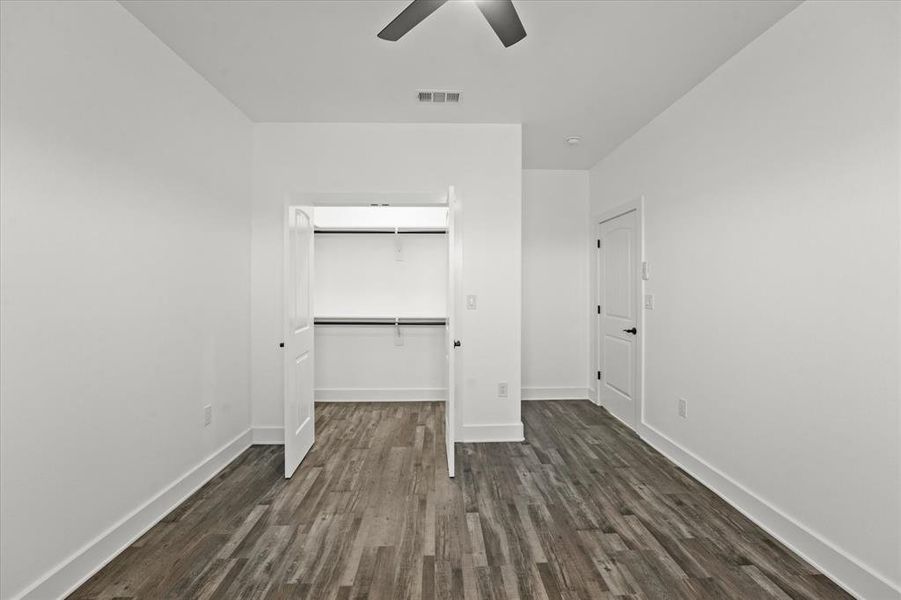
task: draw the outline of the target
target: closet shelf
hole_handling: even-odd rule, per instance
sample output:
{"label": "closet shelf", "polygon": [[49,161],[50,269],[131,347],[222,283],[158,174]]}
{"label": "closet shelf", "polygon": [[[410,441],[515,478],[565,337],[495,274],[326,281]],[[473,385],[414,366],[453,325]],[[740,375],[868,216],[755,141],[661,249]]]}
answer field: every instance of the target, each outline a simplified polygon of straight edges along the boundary
{"label": "closet shelf", "polygon": [[447,228],[426,228],[408,227],[390,228],[386,227],[384,228],[314,228],[314,234],[413,234],[437,234],[442,235],[447,233]]}
{"label": "closet shelf", "polygon": [[314,325],[365,325],[402,326],[442,326],[446,325],[446,319],[442,317],[439,318],[435,317],[314,317]]}

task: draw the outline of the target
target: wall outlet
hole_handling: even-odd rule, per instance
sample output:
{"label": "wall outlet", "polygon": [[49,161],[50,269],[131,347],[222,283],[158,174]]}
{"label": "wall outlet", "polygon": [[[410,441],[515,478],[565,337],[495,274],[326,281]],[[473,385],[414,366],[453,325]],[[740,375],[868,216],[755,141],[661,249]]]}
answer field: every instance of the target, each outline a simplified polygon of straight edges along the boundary
{"label": "wall outlet", "polygon": [[654,310],[654,294],[645,294],[644,299],[644,308],[648,310]]}
{"label": "wall outlet", "polygon": [[212,409],[212,405],[209,404],[204,406],[203,410],[203,414],[204,426],[209,426],[212,422],[212,416],[213,418]]}
{"label": "wall outlet", "polygon": [[469,310],[476,310],[477,306],[477,295],[466,295],[466,308]]}
{"label": "wall outlet", "polygon": [[499,382],[497,388],[497,396],[501,398],[506,398],[508,395],[508,384],[505,382]]}
{"label": "wall outlet", "polygon": [[688,407],[688,403],[686,399],[680,398],[678,400],[678,412],[679,416],[683,418],[687,418]]}

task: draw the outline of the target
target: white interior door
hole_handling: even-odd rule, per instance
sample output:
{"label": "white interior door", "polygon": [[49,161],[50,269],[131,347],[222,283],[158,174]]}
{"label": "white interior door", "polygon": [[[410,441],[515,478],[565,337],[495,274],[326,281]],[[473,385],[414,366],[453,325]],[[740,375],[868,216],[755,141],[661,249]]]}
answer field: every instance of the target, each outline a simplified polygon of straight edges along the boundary
{"label": "white interior door", "polygon": [[454,189],[450,188],[448,196],[447,227],[448,253],[448,272],[446,314],[447,339],[446,339],[448,372],[447,377],[447,396],[445,406],[445,427],[447,464],[449,477],[455,477],[455,416],[456,394],[456,350],[461,345],[457,337],[456,324],[456,308],[458,281],[461,269],[461,247],[457,238],[457,222],[460,208],[455,197]]}
{"label": "white interior door", "polygon": [[306,207],[290,206],[286,214],[285,305],[286,322],[285,326],[284,371],[284,394],[285,478],[291,477],[314,443],[314,333],[312,303],[313,261],[313,229],[312,208]]}
{"label": "white interior door", "polygon": [[635,430],[639,419],[639,346],[638,342],[639,248],[637,212],[633,210],[624,214],[600,223],[598,257],[598,357],[599,400],[608,411]]}

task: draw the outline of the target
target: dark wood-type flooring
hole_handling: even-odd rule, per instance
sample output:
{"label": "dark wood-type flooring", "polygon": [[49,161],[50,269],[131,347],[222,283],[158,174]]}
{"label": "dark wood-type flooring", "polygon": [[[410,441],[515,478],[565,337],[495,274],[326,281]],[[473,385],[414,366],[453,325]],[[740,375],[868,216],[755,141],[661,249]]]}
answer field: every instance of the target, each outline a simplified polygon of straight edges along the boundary
{"label": "dark wood-type flooring", "polygon": [[439,403],[317,404],[317,442],[291,481],[283,479],[281,446],[254,446],[77,590],[71,598],[313,598],[611,599],[794,598],[822,600],[851,597],[644,443],[602,409],[584,401],[523,402],[526,443],[457,444],[457,480],[448,480],[443,452],[443,407]]}

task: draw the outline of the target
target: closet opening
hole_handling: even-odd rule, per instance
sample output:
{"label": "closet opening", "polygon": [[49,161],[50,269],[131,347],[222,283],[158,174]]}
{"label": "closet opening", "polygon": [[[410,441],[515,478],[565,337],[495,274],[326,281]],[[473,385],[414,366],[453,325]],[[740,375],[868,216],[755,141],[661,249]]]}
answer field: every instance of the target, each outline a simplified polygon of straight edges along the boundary
{"label": "closet opening", "polygon": [[[287,465],[302,460],[302,456],[289,457],[289,423],[293,423],[299,400],[311,399],[308,414],[314,414],[313,405],[323,402],[386,402],[425,401],[442,403],[448,475],[454,476],[453,445],[456,371],[454,354],[460,351],[460,342],[455,336],[455,313],[461,252],[455,220],[459,209],[451,189],[436,201],[417,204],[391,201],[390,196],[375,202],[324,193],[302,198],[310,220],[305,224],[309,237],[309,287],[294,286],[301,294],[307,289],[312,321],[311,375],[299,382],[285,381],[286,477],[291,477]],[[292,212],[301,209],[293,205],[288,210],[286,279],[290,286],[305,261],[292,254]],[[299,359],[286,351],[286,375]],[[291,337],[291,319],[288,315],[286,336]],[[286,297],[288,309],[297,302]]]}

